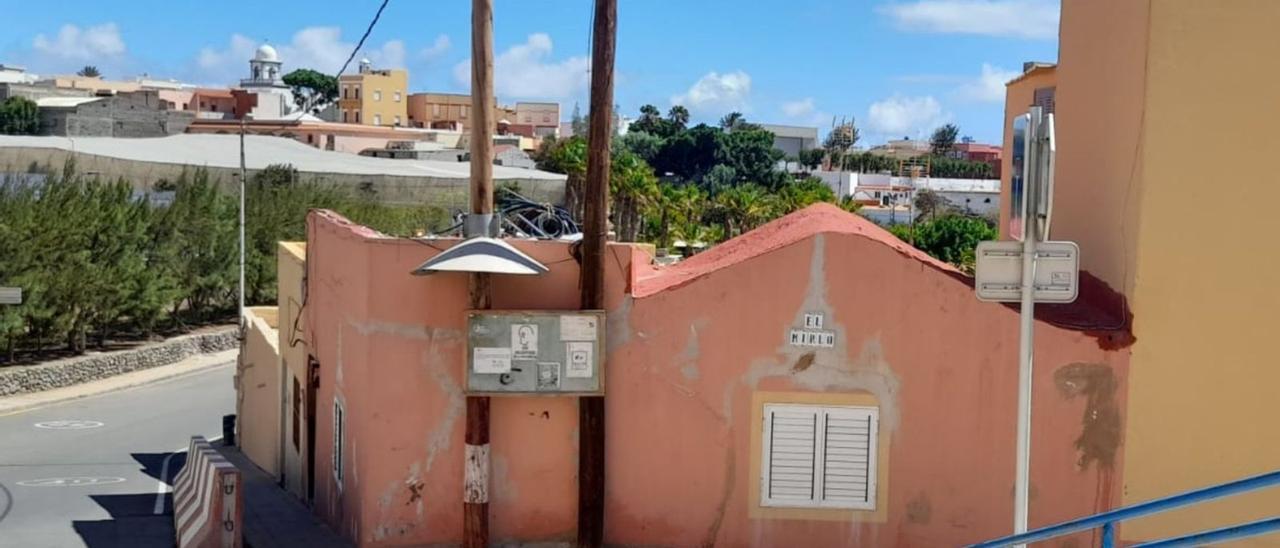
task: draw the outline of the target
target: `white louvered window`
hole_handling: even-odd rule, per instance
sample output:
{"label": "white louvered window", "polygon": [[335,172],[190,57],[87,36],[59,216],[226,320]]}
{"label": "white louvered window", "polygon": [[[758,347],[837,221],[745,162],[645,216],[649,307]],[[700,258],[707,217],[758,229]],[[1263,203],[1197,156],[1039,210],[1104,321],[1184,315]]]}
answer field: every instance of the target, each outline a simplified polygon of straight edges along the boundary
{"label": "white louvered window", "polygon": [[800,405],[796,404],[765,404],[764,409],[761,505],[768,507],[801,507],[874,510],[876,497],[876,464],[878,421],[878,410],[873,407]]}

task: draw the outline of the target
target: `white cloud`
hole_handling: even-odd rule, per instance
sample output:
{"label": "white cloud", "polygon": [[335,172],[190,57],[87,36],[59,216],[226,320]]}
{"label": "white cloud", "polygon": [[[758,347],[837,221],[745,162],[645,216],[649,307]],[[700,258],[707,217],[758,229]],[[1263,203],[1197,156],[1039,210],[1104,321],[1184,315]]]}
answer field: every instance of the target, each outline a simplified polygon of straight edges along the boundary
{"label": "white cloud", "polygon": [[[509,98],[564,99],[575,96],[587,88],[589,81],[589,59],[585,56],[576,56],[558,61],[551,59],[553,44],[550,36],[544,33],[536,33],[528,36],[526,42],[516,45],[497,55],[494,60],[494,80],[495,94]],[[454,66],[453,70],[456,83],[465,90],[470,90],[471,72],[470,58]]]}
{"label": "white cloud", "polygon": [[958,96],[964,100],[980,102],[1003,102],[1005,98],[1006,83],[1019,75],[1018,71],[1006,70],[984,63],[979,76],[956,89]]}
{"label": "white cloud", "polygon": [[718,115],[733,111],[748,111],[748,102],[751,91],[751,77],[743,71],[721,74],[713,71],[706,74],[691,86],[687,92],[671,97],[670,101],[674,105],[683,105],[692,112],[704,115]]}
{"label": "white cloud", "polygon": [[1054,0],[917,0],[904,3],[893,3],[882,6],[877,10],[891,18],[899,29],[919,32],[970,34],[1031,39],[1053,39],[1057,37],[1060,8],[1059,2]]}
{"label": "white cloud", "polygon": [[36,35],[31,46],[37,53],[61,60],[96,61],[108,57],[122,57],[127,50],[116,23],[106,23],[101,25],[91,26],[83,29],[73,24],[62,25],[55,37],[51,38],[42,33]]}
{"label": "white cloud", "polygon": [[419,57],[426,60],[433,60],[439,58],[451,48],[451,41],[449,37],[443,33],[437,36],[432,45],[422,49],[419,53]]}
{"label": "white cloud", "polygon": [[822,126],[829,123],[831,119],[831,115],[818,109],[813,98],[808,97],[800,100],[785,102],[781,104],[781,109],[786,118],[793,123],[808,126]]}
{"label": "white cloud", "polygon": [[801,100],[788,102],[783,103],[781,108],[786,116],[796,118],[811,115],[816,109],[814,100],[810,97]]}
{"label": "white cloud", "polygon": [[[300,68],[309,68],[329,74],[337,72],[355,47],[355,43],[343,41],[339,27],[307,27],[296,32],[287,44],[272,44],[277,50],[286,72]],[[230,82],[247,76],[249,60],[258,46],[259,41],[239,34],[233,34],[224,49],[203,48],[196,57],[196,65],[200,72],[198,80]],[[368,57],[378,68],[404,68],[406,59],[406,46],[402,40],[390,40],[375,48],[370,48],[368,43],[353,61],[347,72],[353,71],[361,57]]]}
{"label": "white cloud", "polygon": [[871,104],[869,108],[868,128],[879,135],[891,138],[922,136],[942,123],[948,118],[942,111],[941,105],[933,96],[909,97],[895,95],[889,98]]}

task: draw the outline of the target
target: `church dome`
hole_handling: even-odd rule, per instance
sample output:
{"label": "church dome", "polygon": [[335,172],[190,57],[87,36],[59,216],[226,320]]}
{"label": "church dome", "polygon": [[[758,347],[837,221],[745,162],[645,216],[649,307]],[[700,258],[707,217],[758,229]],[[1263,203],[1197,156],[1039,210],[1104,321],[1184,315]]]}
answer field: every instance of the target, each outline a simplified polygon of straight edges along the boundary
{"label": "church dome", "polygon": [[263,61],[278,62],[279,60],[276,50],[271,46],[267,44],[264,44],[258,47],[254,56],[254,60],[259,61]]}

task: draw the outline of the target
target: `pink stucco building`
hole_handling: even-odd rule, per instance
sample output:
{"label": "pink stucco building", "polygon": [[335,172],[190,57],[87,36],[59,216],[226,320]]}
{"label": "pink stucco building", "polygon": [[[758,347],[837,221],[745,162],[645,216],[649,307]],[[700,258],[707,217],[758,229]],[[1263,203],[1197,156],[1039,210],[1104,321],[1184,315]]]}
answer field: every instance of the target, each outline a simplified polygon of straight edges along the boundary
{"label": "pink stucco building", "polygon": [[[606,542],[620,546],[951,546],[1000,535],[1011,530],[1017,358],[1017,311],[977,300],[966,276],[897,240],[870,222],[821,204],[798,212],[671,267],[657,268],[640,247],[616,244],[606,250],[607,355]],[[414,278],[408,272],[457,241],[392,239],[322,210],[309,216],[300,334],[316,380],[284,379],[286,386],[313,386],[314,416],[284,421],[314,432],[310,497],[319,516],[359,546],[449,545],[461,541],[463,457],[466,276],[453,273]],[[1047,312],[1037,331],[1031,521],[1036,526],[1109,508],[1119,499],[1119,436],[1129,352],[1113,342],[1127,340],[1123,333],[1058,327],[1060,318],[1087,319],[1092,312],[1082,305]],[[573,541],[576,522],[577,402],[571,397],[495,397],[492,401],[491,531],[494,541]],[[576,309],[579,268],[566,242],[512,241],[513,245],[551,268],[545,276],[496,278],[494,309]],[[802,439],[799,477],[785,467],[794,435]],[[816,327],[831,337],[797,341],[792,330]]]}

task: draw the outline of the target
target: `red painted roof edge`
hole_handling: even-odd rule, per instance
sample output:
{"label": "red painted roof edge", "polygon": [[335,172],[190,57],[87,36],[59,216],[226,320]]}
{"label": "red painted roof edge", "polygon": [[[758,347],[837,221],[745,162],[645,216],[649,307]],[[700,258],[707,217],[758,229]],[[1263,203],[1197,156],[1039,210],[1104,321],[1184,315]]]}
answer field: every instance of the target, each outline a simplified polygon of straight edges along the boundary
{"label": "red painted roof edge", "polygon": [[936,259],[900,240],[871,221],[827,203],[820,203],[792,213],[711,248],[673,266],[662,268],[650,266],[647,272],[638,272],[633,294],[637,298],[642,298],[685,285],[712,273],[822,233],[850,234],[860,236],[887,246],[905,256],[918,261],[971,285],[968,277],[952,266]]}
{"label": "red painted roof edge", "polygon": [[364,239],[386,239],[392,237],[364,225],[352,221],[337,212],[326,209],[311,209],[308,214],[308,224],[317,221],[326,225],[334,227],[353,236]]}

